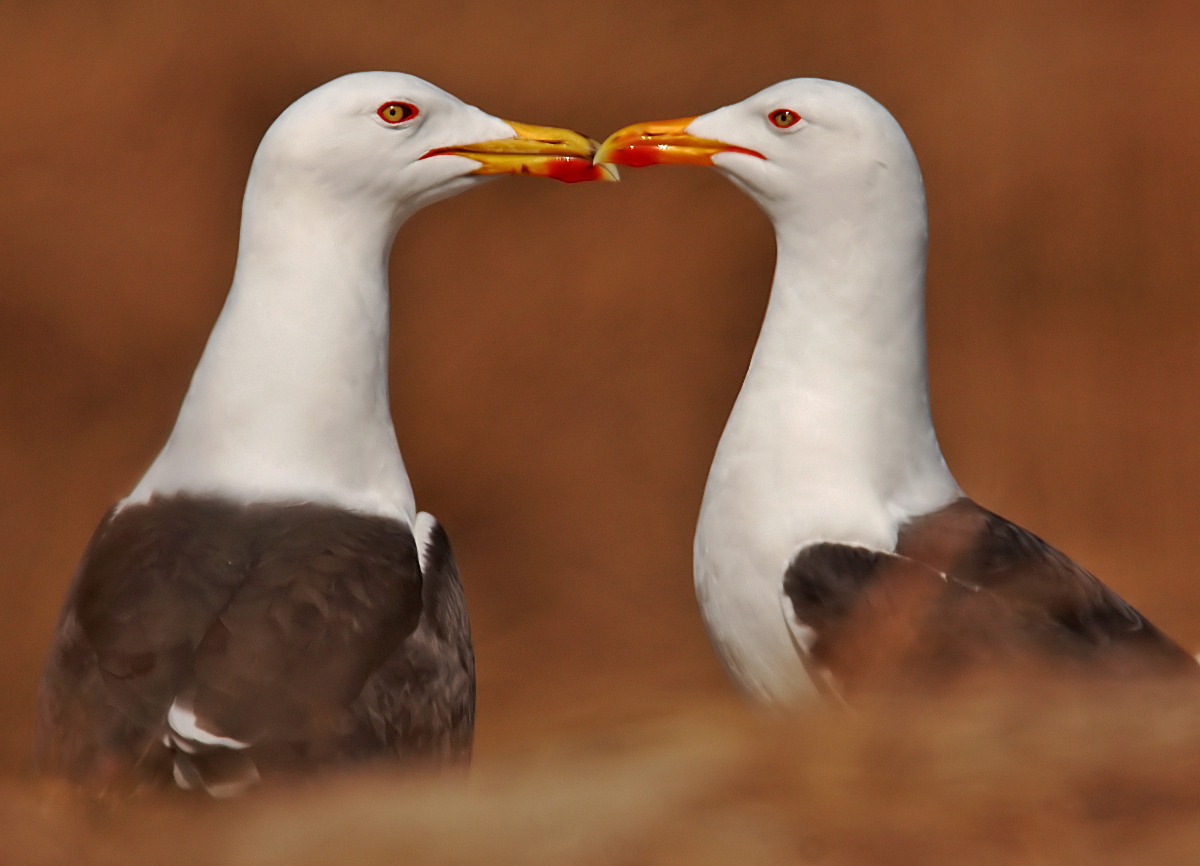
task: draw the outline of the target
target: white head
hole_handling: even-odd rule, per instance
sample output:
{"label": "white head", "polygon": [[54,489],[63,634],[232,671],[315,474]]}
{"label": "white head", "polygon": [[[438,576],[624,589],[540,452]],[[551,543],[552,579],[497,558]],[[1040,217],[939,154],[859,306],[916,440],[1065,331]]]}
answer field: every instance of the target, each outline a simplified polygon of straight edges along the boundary
{"label": "white head", "polygon": [[669,163],[715,166],[751,195],[777,224],[798,216],[827,224],[838,219],[862,220],[865,210],[899,200],[906,213],[917,212],[924,221],[924,189],[916,158],[899,124],[877,101],[851,85],[820,79],[803,78],[780,82],[738,103],[696,117],[631,125],[611,135],[597,154],[596,160],[634,166]]}
{"label": "white head", "polygon": [[498,174],[540,175],[567,181],[606,179],[612,173],[598,172],[589,163],[596,146],[585,137],[567,130],[514,123],[496,118],[417,77],[397,72],[364,72],[342,76],[306,94],[285,110],[267,131],[256,154],[247,195],[264,195],[273,202],[302,200],[336,214],[341,207],[402,218],[431,202],[451,196]]}

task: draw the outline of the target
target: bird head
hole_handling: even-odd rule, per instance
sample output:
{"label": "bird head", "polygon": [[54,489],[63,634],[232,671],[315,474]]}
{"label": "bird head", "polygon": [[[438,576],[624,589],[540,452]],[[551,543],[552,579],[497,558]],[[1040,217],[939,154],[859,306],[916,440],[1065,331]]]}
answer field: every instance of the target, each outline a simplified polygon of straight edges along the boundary
{"label": "bird head", "polygon": [[302,194],[333,205],[339,200],[352,200],[359,206],[373,198],[383,207],[395,207],[410,212],[500,174],[518,174],[549,177],[568,182],[616,179],[613,168],[593,165],[596,143],[570,130],[514,123],[494,117],[415,76],[392,72],[365,72],[342,76],[304,95],[283,112],[266,133],[255,158],[254,171],[261,185],[293,187]]}
{"label": "bird head", "polygon": [[618,130],[602,144],[595,158],[597,162],[637,166],[671,163],[714,166],[752,196],[773,219],[798,210],[832,218],[857,215],[846,212],[864,201],[869,202],[875,190],[901,183],[923,199],[919,168],[904,133],[889,113],[874,99],[851,85],[819,79],[793,79],[776,84],[742,101],[696,117],[636,124]]}

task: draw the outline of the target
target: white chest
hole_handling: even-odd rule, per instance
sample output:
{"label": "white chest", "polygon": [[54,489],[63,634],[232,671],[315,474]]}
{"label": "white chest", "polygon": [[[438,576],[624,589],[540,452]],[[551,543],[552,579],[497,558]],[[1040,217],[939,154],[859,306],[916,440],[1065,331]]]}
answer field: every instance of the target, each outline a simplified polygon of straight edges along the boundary
{"label": "white chest", "polygon": [[730,676],[751,696],[773,703],[791,703],[808,696],[814,691],[804,663],[804,629],[788,623],[789,612],[782,591],[784,574],[795,553],[813,542],[829,540],[887,549],[894,545],[896,525],[881,505],[851,510],[849,499],[859,499],[859,505],[868,505],[848,489],[839,491],[800,483],[787,472],[761,472],[751,465],[730,468],[718,455],[708,482],[695,537],[694,572],[696,594],[708,633]]}
{"label": "white chest", "polygon": [[[818,541],[851,544],[879,550],[893,550],[900,527],[909,517],[941,506],[961,494],[930,437],[931,448],[902,451],[900,460],[888,449],[868,449],[849,435],[827,440],[822,434],[831,427],[779,407],[782,401],[760,394],[749,380],[724,432],[708,478],[695,538],[694,574],[697,597],[710,638],[732,678],[750,695],[771,703],[791,703],[813,692],[803,656],[812,637],[795,621],[783,593],[783,577],[797,552]],[[862,455],[885,455],[889,461],[873,463]]]}

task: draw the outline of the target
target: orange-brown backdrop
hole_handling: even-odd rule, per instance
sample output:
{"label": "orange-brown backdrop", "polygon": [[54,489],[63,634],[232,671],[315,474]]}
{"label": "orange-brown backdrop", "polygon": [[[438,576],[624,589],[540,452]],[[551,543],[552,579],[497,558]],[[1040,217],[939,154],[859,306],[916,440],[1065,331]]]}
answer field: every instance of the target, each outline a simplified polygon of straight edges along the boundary
{"label": "orange-brown backdrop", "polygon": [[[37,677],[60,600],[88,535],[109,505],[128,490],[163,442],[232,274],[242,185],[257,141],[276,114],[301,93],[343,72],[373,68],[411,71],[504,118],[576,127],[597,137],[631,121],[700,113],[790,76],[846,79],[878,97],[904,125],[924,166],[931,216],[929,339],[934,410],[947,459],[969,494],[1063,546],[1187,645],[1200,648],[1200,581],[1195,573],[1200,480],[1200,128],[1200,13],[1192,2],[792,2],[368,2],[317,4],[115,0],[98,4],[7,2],[0,9],[0,768],[24,771]],[[623,184],[576,187],[508,178],[423,212],[402,229],[393,255],[393,415],[421,507],[438,514],[453,536],[471,606],[479,668],[478,753],[655,701],[721,695],[729,689],[700,628],[691,591],[690,538],[709,460],[744,370],[766,300],[774,251],[768,223],[750,202],[717,175],[689,168],[626,171]]]}

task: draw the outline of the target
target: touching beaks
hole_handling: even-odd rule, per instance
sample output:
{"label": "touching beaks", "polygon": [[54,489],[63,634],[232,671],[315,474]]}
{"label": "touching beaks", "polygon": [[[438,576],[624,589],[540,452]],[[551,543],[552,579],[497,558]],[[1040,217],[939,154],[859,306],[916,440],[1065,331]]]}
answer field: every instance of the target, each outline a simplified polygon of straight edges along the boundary
{"label": "touching beaks", "polygon": [[444,154],[463,156],[482,164],[471,174],[482,175],[516,174],[551,178],[569,183],[592,181],[615,181],[620,178],[614,166],[595,163],[593,159],[598,147],[596,142],[571,130],[505,121],[516,131],[516,137],[434,149],[423,155],[421,159]]}
{"label": "touching beaks", "polygon": [[611,163],[636,167],[657,164],[683,164],[711,166],[713,154],[733,152],[764,158],[762,154],[756,151],[715,140],[700,138],[686,132],[687,127],[697,118],[688,117],[678,119],[646,122],[627,126],[615,132],[607,138],[596,153],[594,159],[597,164]]}

